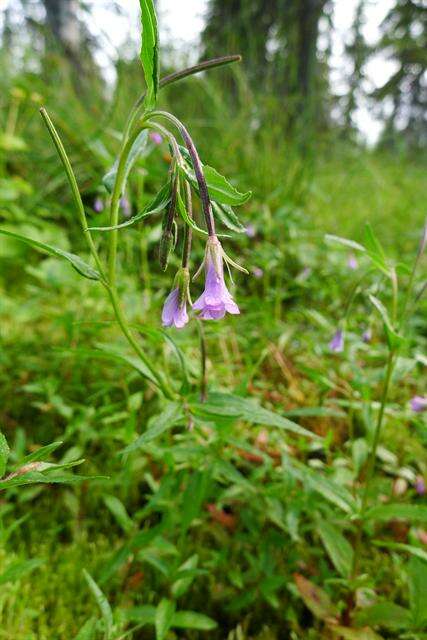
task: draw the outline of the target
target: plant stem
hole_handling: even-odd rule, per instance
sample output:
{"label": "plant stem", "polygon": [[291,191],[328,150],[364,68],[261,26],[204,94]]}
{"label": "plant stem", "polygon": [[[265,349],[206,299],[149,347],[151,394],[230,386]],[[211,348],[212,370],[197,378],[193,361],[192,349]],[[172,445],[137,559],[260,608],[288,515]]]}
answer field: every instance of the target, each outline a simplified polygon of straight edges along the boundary
{"label": "plant stem", "polygon": [[379,411],[375,428],[373,442],[368,461],[364,487],[361,504],[360,515],[354,548],[352,574],[353,580],[357,575],[361,555],[362,533],[363,523],[370,491],[370,486],[374,475],[377,451],[379,443],[387,400],[395,362],[396,350],[390,350],[388,354],[382,391]]}
{"label": "plant stem", "polygon": [[116,290],[108,286],[107,289],[114,312],[118,323],[124,335],[131,346],[137,354],[152,376],[150,379],[154,382],[168,399],[173,399],[175,394],[169,385],[157,371],[145,354],[131,330],[120,303],[120,301]]}
{"label": "plant stem", "polygon": [[208,233],[211,237],[216,235],[215,228],[215,223],[213,215],[207,186],[203,171],[202,165],[197,150],[189,133],[186,128],[178,118],[167,112],[161,111],[154,111],[149,114],[149,118],[156,117],[164,117],[174,124],[178,129],[184,141],[191,158],[196,178],[199,188],[200,196]]}
{"label": "plant stem", "polygon": [[[175,72],[164,77],[159,82],[159,88],[164,88],[164,87],[187,77],[198,73],[204,71],[236,62],[240,62],[242,59],[240,55],[229,55],[205,61],[193,66],[180,71]],[[132,109],[125,127],[123,138],[124,142],[129,135],[132,128],[137,119],[140,115],[143,107],[146,94],[144,93],[137,100]]]}
{"label": "plant stem", "polygon": [[[146,126],[142,121],[134,131],[123,147],[120,154],[117,169],[116,178],[114,184],[110,208],[110,226],[117,226],[118,222],[120,199],[122,195],[124,184],[126,177],[126,163],[133,145],[139,135]],[[116,283],[116,264],[117,250],[118,230],[115,229],[110,232],[108,258],[108,279],[111,287],[115,289]]]}
{"label": "plant stem", "polygon": [[198,320],[197,323],[199,333],[200,343],[200,362],[201,366],[200,379],[200,399],[203,404],[207,398],[207,388],[208,384],[207,371],[207,356],[206,339],[203,326],[202,321]]}
{"label": "plant stem", "polygon": [[63,165],[65,171],[71,188],[77,211],[80,223],[91,253],[94,259],[99,272],[105,282],[106,279],[105,272],[97,250],[87,224],[86,214],[77,183],[77,181],[70,162],[62,142],[46,110],[41,107],[40,113],[48,129],[50,135]]}
{"label": "plant stem", "polygon": [[384,415],[388,397],[389,390],[395,362],[394,358],[395,354],[395,350],[390,350],[388,355],[385,373],[385,377],[383,385],[379,411],[375,429],[374,436],[366,473],[364,491],[362,496],[361,511],[361,517],[365,514],[371,481],[375,470],[376,456],[380,438]]}

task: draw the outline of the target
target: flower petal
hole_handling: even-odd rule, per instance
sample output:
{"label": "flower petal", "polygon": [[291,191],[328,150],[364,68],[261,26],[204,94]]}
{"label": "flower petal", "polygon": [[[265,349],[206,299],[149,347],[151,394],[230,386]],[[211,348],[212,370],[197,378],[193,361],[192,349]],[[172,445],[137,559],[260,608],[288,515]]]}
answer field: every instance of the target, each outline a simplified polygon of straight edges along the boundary
{"label": "flower petal", "polygon": [[162,320],[163,326],[171,326],[174,322],[174,316],[178,309],[179,295],[179,290],[180,289],[176,288],[169,294],[165,301],[162,313]]}

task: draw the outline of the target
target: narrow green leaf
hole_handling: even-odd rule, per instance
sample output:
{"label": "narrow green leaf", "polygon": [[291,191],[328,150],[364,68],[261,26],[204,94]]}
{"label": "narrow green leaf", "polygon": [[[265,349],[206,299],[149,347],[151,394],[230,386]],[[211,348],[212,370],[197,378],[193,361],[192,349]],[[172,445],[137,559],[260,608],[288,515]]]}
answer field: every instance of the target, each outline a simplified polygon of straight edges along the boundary
{"label": "narrow green leaf", "polygon": [[32,239],[0,228],[0,234],[2,234],[25,243],[39,251],[60,258],[66,259],[79,274],[91,280],[100,280],[100,276],[99,272],[86,263],[78,256],[47,244]]}
{"label": "narrow green leaf", "polygon": [[185,532],[195,518],[199,515],[207,490],[209,481],[209,477],[206,471],[194,472],[192,476],[190,477],[186,488],[182,496],[182,504],[183,506],[181,522],[182,531]]}
{"label": "narrow green leaf", "polygon": [[366,249],[367,253],[371,260],[374,265],[382,272],[389,277],[390,273],[390,269],[388,265],[385,253],[380,243],[376,237],[370,224],[368,222],[365,226],[365,232],[364,237]]}
{"label": "narrow green leaf", "polygon": [[83,570],[83,574],[94,597],[97,603],[103,618],[105,626],[105,636],[106,640],[110,640],[112,630],[113,624],[113,616],[111,608],[106,596],[91,576],[87,570]]}
{"label": "narrow green leaf", "polygon": [[195,415],[204,416],[219,416],[239,418],[253,424],[259,424],[274,427],[313,439],[321,439],[315,434],[305,429],[294,422],[273,412],[263,408],[258,405],[250,399],[223,393],[211,393],[206,403],[192,404],[190,408]]}
{"label": "narrow green leaf", "polygon": [[140,56],[144,72],[145,79],[147,86],[147,91],[145,101],[145,105],[148,110],[154,108],[156,102],[159,82],[159,64],[158,41],[158,27],[154,4],[152,0],[140,0],[141,14],[142,38]]}
{"label": "narrow green leaf", "polygon": [[139,213],[124,222],[114,226],[100,227],[89,227],[89,231],[112,231],[130,226],[148,217],[162,212],[169,204],[171,197],[171,184],[169,182],[163,186],[152,201]]}
{"label": "narrow green leaf", "polygon": [[406,552],[412,556],[420,559],[427,563],[427,551],[419,547],[414,546],[403,543],[383,541],[377,540],[373,540],[372,543],[376,546],[398,551]]}
{"label": "narrow green leaf", "polygon": [[240,222],[237,216],[231,206],[227,205],[221,205],[214,201],[213,200],[212,205],[213,212],[217,219],[225,225],[229,229],[238,233],[242,233],[245,232],[245,228]]}
{"label": "narrow green leaf", "polygon": [[319,522],[317,526],[320,537],[333,564],[339,573],[345,578],[349,578],[352,570],[353,560],[353,549],[349,543],[338,529],[327,521],[324,520]]}
{"label": "narrow green leaf", "polygon": [[138,449],[157,437],[177,424],[183,418],[182,405],[177,402],[169,402],[166,406],[162,413],[155,417],[150,422],[150,427],[134,442],[124,449],[121,453],[126,454]]}
{"label": "narrow green leaf", "polygon": [[394,329],[386,309],[380,300],[374,296],[370,294],[369,298],[372,303],[379,313],[383,321],[385,331],[388,344],[392,348],[399,346],[403,341],[403,337],[398,334]]}
{"label": "narrow green leaf", "polygon": [[217,623],[206,615],[190,611],[180,611],[173,614],[172,624],[171,626],[175,628],[188,629],[193,629],[203,631],[207,631],[215,629],[217,627]]}
{"label": "narrow green leaf", "polygon": [[135,526],[133,521],[127,512],[125,507],[121,501],[115,496],[110,495],[106,495],[104,498],[104,502],[118,523],[125,533],[128,533],[133,530]]}
{"label": "narrow green leaf", "polygon": [[407,628],[411,623],[411,615],[409,610],[390,602],[380,602],[362,610],[356,614],[355,618],[358,625],[362,625],[366,624],[372,626],[379,626],[394,630]]}
{"label": "narrow green leaf", "polygon": [[96,625],[97,621],[96,618],[89,618],[83,626],[73,640],[95,640],[96,636]]}
{"label": "narrow green leaf", "polygon": [[37,461],[46,460],[49,456],[52,453],[60,447],[63,443],[62,441],[58,441],[47,445],[40,447],[34,451],[30,454],[26,456],[21,460],[20,465],[25,465]]}
{"label": "narrow green leaf", "polygon": [[409,589],[410,603],[412,615],[416,627],[421,629],[423,626],[427,626],[427,563],[415,557],[412,557],[408,564]]}
{"label": "narrow green leaf", "polygon": [[186,207],[179,192],[177,194],[177,199],[178,211],[185,224],[189,226],[194,230],[204,235],[208,235],[206,231],[202,229],[195,223],[193,219],[189,217]]}
{"label": "narrow green leaf", "polygon": [[156,640],[164,640],[166,637],[168,632],[171,627],[175,611],[175,603],[167,599],[162,599],[156,610],[155,620]]}
{"label": "narrow green leaf", "polygon": [[5,570],[3,574],[0,574],[0,586],[9,582],[15,582],[36,569],[44,563],[41,559],[33,559],[25,561],[13,563]]}
{"label": "narrow green leaf", "polygon": [[0,431],[0,479],[2,478],[6,470],[6,467],[10,451],[7,441],[4,435]]}
{"label": "narrow green leaf", "polygon": [[354,241],[331,234],[325,234],[325,241],[332,243],[337,243],[358,251],[366,253],[366,250],[364,246]]}
{"label": "narrow green leaf", "polygon": [[[194,580],[195,574],[190,576],[182,577],[178,578],[172,585],[171,590],[172,596],[176,599],[180,597],[186,593]],[[189,558],[179,567],[178,572],[179,573],[183,571],[188,570],[196,569],[198,564],[198,554],[195,554]]]}
{"label": "narrow green leaf", "polygon": [[343,486],[324,476],[318,472],[315,472],[303,464],[285,455],[284,458],[284,469],[290,474],[301,482],[303,486],[322,495],[327,501],[333,504],[349,514],[356,513],[357,505],[351,493]]}
{"label": "narrow green leaf", "polygon": [[[204,175],[207,185],[210,199],[222,205],[240,206],[249,200],[253,192],[250,191],[243,193],[237,190],[224,176],[220,174],[213,168],[208,165],[202,165]],[[191,183],[195,190],[198,191],[198,183],[196,179],[189,154],[186,148],[181,145],[180,150],[185,160],[184,165],[180,168],[183,173]]]}
{"label": "narrow green leaf", "polygon": [[427,522],[427,506],[422,505],[404,504],[387,504],[385,505],[379,505],[368,510],[365,517],[372,520],[387,521],[394,519],[403,519],[411,521]]}

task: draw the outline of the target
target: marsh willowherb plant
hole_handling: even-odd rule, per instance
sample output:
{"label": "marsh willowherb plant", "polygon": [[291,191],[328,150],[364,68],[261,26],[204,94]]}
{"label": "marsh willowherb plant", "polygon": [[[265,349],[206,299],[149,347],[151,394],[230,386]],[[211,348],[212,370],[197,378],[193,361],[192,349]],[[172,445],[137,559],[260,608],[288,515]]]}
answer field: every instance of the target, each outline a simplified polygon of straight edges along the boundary
{"label": "marsh willowherb plant", "polygon": [[[192,138],[184,124],[170,113],[156,109],[157,96],[160,89],[196,73],[240,61],[240,55],[226,56],[204,62],[162,78],[159,74],[159,49],[157,20],[152,0],[140,0],[142,31],[141,58],[147,89],[134,106],[126,123],[117,160],[103,179],[104,186],[109,195],[109,225],[101,227],[89,227],[83,202],[75,176],[60,136],[46,110],[42,108],[41,113],[59,155],[71,187],[80,224],[93,260],[93,265],[87,263],[79,257],[56,248],[10,232],[1,232],[26,242],[42,251],[68,260],[80,274],[102,284],[112,305],[117,322],[124,336],[141,361],[140,372],[168,398],[173,398],[176,394],[171,384],[147,354],[139,337],[134,332],[126,316],[120,297],[117,273],[117,258],[120,234],[127,227],[152,216],[163,214],[162,231],[159,249],[159,260],[162,271],[167,269],[170,256],[176,250],[182,235],[182,265],[164,305],[162,317],[163,326],[182,329],[189,320],[187,305],[190,301],[190,257],[193,232],[207,238],[205,291],[194,306],[204,320],[218,320],[227,312],[234,314],[240,312],[225,284],[222,264],[223,260],[245,272],[224,253],[216,233],[216,218],[234,232],[244,232],[245,228],[240,223],[232,208],[246,202],[252,194],[240,192],[213,168],[202,164]],[[143,210],[132,216],[132,208],[126,192],[126,185],[133,166],[148,144],[154,148],[165,141],[169,143],[171,155],[170,169],[164,186]],[[192,204],[193,193],[199,197],[206,229],[197,224],[193,217]],[[95,212],[101,213],[107,200],[98,196],[93,205]],[[101,233],[107,240],[105,250],[99,239],[94,233]],[[120,223],[120,212],[126,220]]]}

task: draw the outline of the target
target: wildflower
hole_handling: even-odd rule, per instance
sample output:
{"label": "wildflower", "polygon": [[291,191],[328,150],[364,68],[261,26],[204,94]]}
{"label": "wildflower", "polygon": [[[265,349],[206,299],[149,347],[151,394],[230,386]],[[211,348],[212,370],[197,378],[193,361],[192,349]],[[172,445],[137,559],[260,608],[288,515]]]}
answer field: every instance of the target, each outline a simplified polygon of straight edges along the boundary
{"label": "wildflower", "polygon": [[227,312],[231,314],[240,314],[239,308],[232,297],[225,284],[223,270],[223,259],[237,267],[224,253],[221,244],[215,234],[208,238],[206,247],[205,258],[202,266],[205,270],[205,290],[193,306],[193,309],[201,312],[200,317],[207,320],[217,320],[223,318]]}
{"label": "wildflower", "polygon": [[129,218],[131,215],[131,205],[129,199],[125,196],[123,196],[120,200],[120,206],[122,210],[124,218]]}
{"label": "wildflower", "polygon": [[419,475],[416,479],[415,484],[415,489],[418,495],[423,496],[425,495],[427,490],[426,488],[426,484],[424,479],[423,476]]}
{"label": "wildflower", "polygon": [[359,267],[357,259],[354,254],[350,254],[348,258],[348,260],[347,264],[348,268],[352,270],[355,270]]}
{"label": "wildflower", "polygon": [[415,396],[411,399],[410,404],[411,408],[413,412],[419,413],[427,410],[427,397],[417,396]]}
{"label": "wildflower", "polygon": [[248,238],[254,238],[256,235],[256,230],[254,226],[255,225],[250,224],[246,226],[245,231],[246,234]]}
{"label": "wildflower", "polygon": [[154,131],[149,133],[149,137],[152,142],[157,145],[159,145],[162,143],[163,139],[160,133]]}
{"label": "wildflower", "polygon": [[330,350],[336,353],[341,353],[344,349],[344,335],[342,330],[338,329],[329,344],[329,346]]}
{"label": "wildflower", "polygon": [[258,279],[262,278],[264,274],[264,272],[262,268],[258,267],[253,267],[251,271],[252,271],[253,276]]}
{"label": "wildflower", "polygon": [[363,332],[362,336],[362,339],[364,343],[370,343],[372,339],[372,331],[370,327],[369,327]]}
{"label": "wildflower", "polygon": [[97,197],[96,198],[93,204],[93,208],[96,213],[99,213],[103,211],[104,207],[104,203],[102,199],[103,198]]}
{"label": "wildflower", "polygon": [[187,268],[181,268],[178,272],[176,276],[173,289],[166,299],[163,309],[162,316],[162,322],[163,326],[174,326],[179,329],[184,327],[188,323],[187,302],[189,298],[189,273]]}

